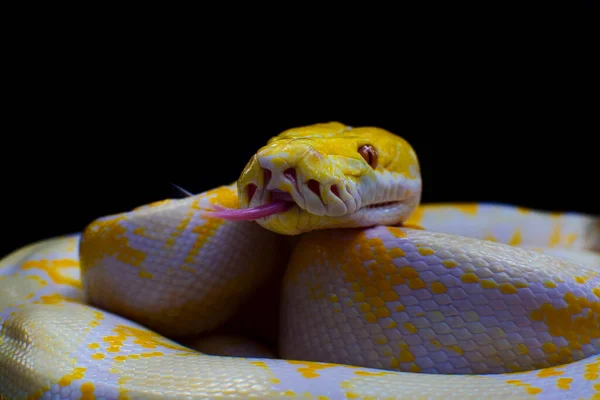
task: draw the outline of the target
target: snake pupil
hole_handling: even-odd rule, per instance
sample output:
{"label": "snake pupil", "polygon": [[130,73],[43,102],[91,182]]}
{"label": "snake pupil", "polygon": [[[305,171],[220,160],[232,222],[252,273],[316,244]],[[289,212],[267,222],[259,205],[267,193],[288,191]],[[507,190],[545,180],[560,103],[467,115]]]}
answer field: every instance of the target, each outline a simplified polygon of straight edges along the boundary
{"label": "snake pupil", "polygon": [[360,147],[359,146],[358,152],[373,169],[377,168],[378,157],[377,153],[375,149],[372,145],[364,145]]}

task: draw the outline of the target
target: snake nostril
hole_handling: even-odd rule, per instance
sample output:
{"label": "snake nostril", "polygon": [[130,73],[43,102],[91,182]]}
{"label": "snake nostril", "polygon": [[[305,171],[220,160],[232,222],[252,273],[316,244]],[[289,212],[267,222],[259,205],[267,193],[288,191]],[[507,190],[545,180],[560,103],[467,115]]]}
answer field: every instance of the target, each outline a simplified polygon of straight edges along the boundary
{"label": "snake nostril", "polygon": [[257,188],[257,185],[252,183],[246,186],[248,202],[249,205],[255,193]]}
{"label": "snake nostril", "polygon": [[336,184],[332,184],[334,185],[331,185],[331,189],[330,189],[333,194],[339,198],[341,198],[340,195],[338,186]]}
{"label": "snake nostril", "polygon": [[314,193],[321,199],[320,186],[319,182],[313,179],[312,179],[307,182],[307,184],[309,189]]}
{"label": "snake nostril", "polygon": [[269,169],[264,169],[263,174],[263,185],[264,189],[262,190],[266,189],[271,179],[272,173]]}

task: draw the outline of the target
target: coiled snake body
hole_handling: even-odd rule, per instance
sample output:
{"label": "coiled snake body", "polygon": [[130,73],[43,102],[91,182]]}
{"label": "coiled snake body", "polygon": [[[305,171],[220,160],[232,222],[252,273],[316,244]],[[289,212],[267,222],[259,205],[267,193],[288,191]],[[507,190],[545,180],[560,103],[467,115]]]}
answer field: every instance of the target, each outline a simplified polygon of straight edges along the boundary
{"label": "coiled snake body", "polygon": [[271,139],[249,162],[236,183],[185,198],[167,200],[94,221],[80,234],[45,240],[17,250],[0,261],[0,399],[154,399],[253,398],[360,399],[472,399],[495,398],[580,399],[600,398],[600,279],[598,275],[600,238],[598,218],[575,213],[557,214],[493,204],[420,204],[421,182],[418,160],[411,146],[399,137],[379,128],[350,128],[338,122],[291,129]]}

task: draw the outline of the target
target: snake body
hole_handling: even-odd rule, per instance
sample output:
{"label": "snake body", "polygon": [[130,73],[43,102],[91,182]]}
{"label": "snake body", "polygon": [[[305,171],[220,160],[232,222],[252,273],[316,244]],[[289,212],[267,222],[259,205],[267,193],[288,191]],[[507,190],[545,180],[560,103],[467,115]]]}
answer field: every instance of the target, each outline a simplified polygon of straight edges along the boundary
{"label": "snake body", "polygon": [[[140,399],[275,398],[338,399],[585,399],[600,398],[600,234],[600,223],[597,217],[576,213],[551,213],[498,204],[420,204],[421,186],[417,156],[406,141],[379,128],[350,128],[336,122],[288,130],[270,140],[250,161],[237,182],[182,199],[170,199],[92,221],[81,233],[43,240],[13,252],[0,260],[0,399]],[[271,213],[254,221],[240,219],[246,212],[263,213]]]}

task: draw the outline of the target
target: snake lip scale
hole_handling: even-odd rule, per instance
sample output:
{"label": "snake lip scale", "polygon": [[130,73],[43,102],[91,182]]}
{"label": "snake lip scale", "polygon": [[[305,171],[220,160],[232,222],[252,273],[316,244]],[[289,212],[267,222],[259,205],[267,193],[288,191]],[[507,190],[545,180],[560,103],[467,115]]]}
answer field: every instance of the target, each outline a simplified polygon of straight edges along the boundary
{"label": "snake lip scale", "polygon": [[[283,202],[288,204],[283,212],[287,211],[291,209],[296,208],[300,209],[303,211],[310,212],[296,203],[291,194],[277,189],[275,190],[268,191],[265,197],[266,200],[264,204],[276,202]],[[362,207],[370,209],[379,208],[381,209],[386,208],[390,209],[401,204],[400,200],[395,201],[388,201],[376,203],[365,205]],[[354,212],[359,212],[362,208],[360,208]]]}
{"label": "snake lip scale", "polygon": [[[236,182],[182,198],[164,200],[93,220],[79,233],[35,242],[0,259],[0,400],[26,399],[75,400],[303,398],[323,400],[354,399],[600,399],[600,217],[573,212],[554,213],[509,205],[466,203],[420,204],[422,185],[417,154],[403,138],[378,127],[355,127],[333,122],[289,129],[273,137],[251,157]],[[22,223],[36,229],[26,214]]]}
{"label": "snake lip scale", "polygon": [[[303,213],[309,216],[316,217],[328,215],[338,217],[358,216],[360,220],[365,218],[361,216],[374,212],[380,215],[384,213],[397,214],[399,209],[404,206],[405,199],[400,199],[399,194],[389,195],[384,195],[382,199],[376,197],[367,202],[354,190],[347,189],[353,182],[347,182],[342,186],[346,187],[343,197],[340,193],[339,184],[335,183],[324,185],[313,179],[303,184],[298,182],[296,169],[289,168],[283,174],[292,185],[284,187],[288,190],[278,188],[270,188],[273,174],[267,169],[263,171],[263,184],[259,185],[252,183],[247,184],[244,191],[247,198],[244,208],[228,209],[217,206],[213,215],[223,219],[236,220],[261,220],[265,224],[270,224],[269,218],[290,218],[290,214],[297,216]],[[338,203],[337,204],[325,195],[322,189],[325,185]],[[364,222],[360,222],[361,226],[369,226]],[[307,192],[312,192],[312,197],[307,196]],[[315,203],[322,208],[317,207]]]}

